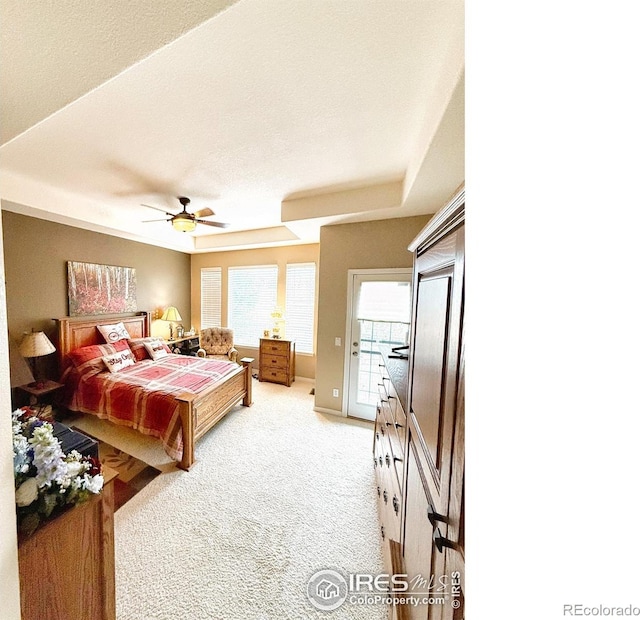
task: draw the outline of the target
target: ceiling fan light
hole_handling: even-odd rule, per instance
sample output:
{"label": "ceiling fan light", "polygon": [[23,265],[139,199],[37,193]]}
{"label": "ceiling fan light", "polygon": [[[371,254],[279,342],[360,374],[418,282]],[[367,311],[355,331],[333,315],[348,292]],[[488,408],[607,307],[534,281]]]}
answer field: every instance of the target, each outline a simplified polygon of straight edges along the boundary
{"label": "ceiling fan light", "polygon": [[176,217],[172,221],[172,225],[175,230],[182,232],[192,232],[196,227],[196,223],[194,220],[187,218]]}

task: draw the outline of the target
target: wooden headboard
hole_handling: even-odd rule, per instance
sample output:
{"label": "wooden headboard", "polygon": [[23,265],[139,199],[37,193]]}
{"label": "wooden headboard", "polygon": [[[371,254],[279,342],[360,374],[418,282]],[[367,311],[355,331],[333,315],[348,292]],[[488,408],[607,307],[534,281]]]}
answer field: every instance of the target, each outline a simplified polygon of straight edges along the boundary
{"label": "wooden headboard", "polygon": [[80,347],[98,344],[106,344],[97,328],[98,325],[109,325],[119,322],[123,322],[132,339],[150,336],[150,316],[148,312],[140,312],[133,315],[129,314],[92,317],[81,316],[77,317],[64,317],[56,320],[58,328],[57,333],[57,345],[60,374],[66,368],[66,356],[72,351]]}

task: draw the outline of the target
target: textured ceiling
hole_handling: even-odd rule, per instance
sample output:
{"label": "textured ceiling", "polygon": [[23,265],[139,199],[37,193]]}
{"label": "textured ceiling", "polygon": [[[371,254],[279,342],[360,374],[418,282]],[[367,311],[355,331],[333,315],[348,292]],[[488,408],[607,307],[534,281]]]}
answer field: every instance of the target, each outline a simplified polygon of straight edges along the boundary
{"label": "textured ceiling", "polygon": [[150,0],[85,2],[29,0],[1,0],[0,5],[0,84],[1,142],[5,142],[101,84],[232,4],[234,0],[190,0],[186,2],[171,0]]}
{"label": "textured ceiling", "polygon": [[[302,2],[298,0],[178,3],[150,1],[85,3],[59,2],[0,0],[0,82],[3,94],[1,106],[0,186],[2,208],[190,252],[318,241],[319,225],[435,212],[464,179],[464,38],[462,1],[368,0]],[[193,209],[211,207],[217,214],[212,219],[230,223],[228,230],[199,226],[193,234],[178,233],[166,222],[140,223],[163,215],[140,204],[178,210],[178,195],[191,196]]]}

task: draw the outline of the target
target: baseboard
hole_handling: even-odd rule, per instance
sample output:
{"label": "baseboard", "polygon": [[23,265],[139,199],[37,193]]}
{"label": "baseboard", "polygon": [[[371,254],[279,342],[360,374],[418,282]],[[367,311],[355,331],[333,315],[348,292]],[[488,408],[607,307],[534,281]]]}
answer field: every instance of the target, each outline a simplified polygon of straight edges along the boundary
{"label": "baseboard", "polygon": [[316,406],[312,409],[316,412],[321,413],[333,415],[340,417],[347,417],[346,413],[341,412],[343,411],[325,408]]}

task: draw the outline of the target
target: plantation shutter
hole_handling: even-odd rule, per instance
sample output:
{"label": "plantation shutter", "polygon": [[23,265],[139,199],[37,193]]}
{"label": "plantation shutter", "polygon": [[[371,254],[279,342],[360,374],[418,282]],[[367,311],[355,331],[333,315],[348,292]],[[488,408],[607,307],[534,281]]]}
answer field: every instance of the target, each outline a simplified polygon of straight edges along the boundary
{"label": "plantation shutter", "polygon": [[222,327],[221,320],[221,267],[201,268],[201,329],[211,327]]}
{"label": "plantation shutter", "polygon": [[265,265],[267,266],[228,267],[228,307],[229,325],[234,331],[234,343],[241,346],[258,347],[260,338],[265,329],[271,329],[273,325],[272,313],[277,304],[277,289],[278,269],[277,265]]}
{"label": "plantation shutter", "polygon": [[286,282],[285,333],[285,338],[296,341],[296,353],[314,354],[314,332],[316,263],[287,264]]}

